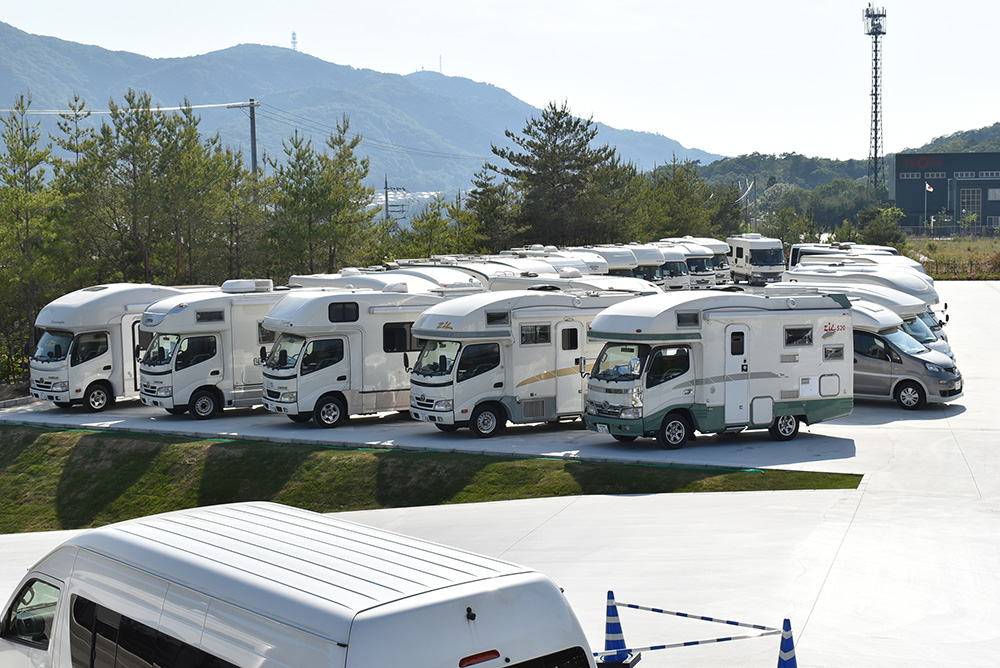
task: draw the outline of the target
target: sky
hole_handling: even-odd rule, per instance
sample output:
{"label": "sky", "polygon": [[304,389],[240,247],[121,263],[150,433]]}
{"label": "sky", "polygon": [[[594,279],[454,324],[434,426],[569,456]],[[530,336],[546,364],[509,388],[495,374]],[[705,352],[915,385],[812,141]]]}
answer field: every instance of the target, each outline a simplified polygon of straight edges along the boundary
{"label": "sky", "polygon": [[[862,14],[869,3],[858,0],[615,0],[606,3],[589,0],[448,0],[359,2],[296,0],[181,0],[153,3],[130,0],[47,0],[43,3],[5,3],[0,20],[26,32],[158,58],[193,56],[247,43],[291,48],[294,31],[299,51],[336,64],[401,75],[425,69],[494,85],[536,107],[565,102],[573,114],[615,128],[658,133],[691,147],[722,155],[798,153],[810,157],[867,159],[869,153],[872,103],[872,38],[866,35]],[[886,34],[879,40],[882,57],[882,135],[885,154],[918,147],[935,138],[1000,122],[1000,89],[996,32],[1000,23],[1000,3],[995,0],[908,1],[874,5],[886,9]]]}

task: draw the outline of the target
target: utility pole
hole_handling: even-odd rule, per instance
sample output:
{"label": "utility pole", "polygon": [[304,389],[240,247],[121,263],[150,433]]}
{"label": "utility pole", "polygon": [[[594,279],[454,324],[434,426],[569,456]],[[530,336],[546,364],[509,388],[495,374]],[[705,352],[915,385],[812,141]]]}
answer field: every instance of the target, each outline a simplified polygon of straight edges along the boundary
{"label": "utility pole", "polygon": [[[389,193],[390,191],[397,192],[401,192],[409,194],[409,191],[404,187],[392,187],[388,186],[387,174],[385,175],[384,196],[384,203],[385,219],[389,220],[390,216]],[[395,207],[400,214],[403,210],[403,205],[396,205]]]}
{"label": "utility pole", "polygon": [[868,187],[877,195],[885,184],[884,159],[882,155],[883,151],[883,142],[881,130],[881,57],[879,47],[879,40],[886,32],[885,26],[886,12],[884,8],[874,8],[870,3],[863,13],[866,34],[872,37],[872,87],[871,96],[872,102],[870,144],[868,172]]}
{"label": "utility pole", "polygon": [[249,108],[250,130],[251,156],[251,171],[254,176],[258,174],[257,161],[257,149],[256,130],[255,109],[261,104],[251,97],[248,103],[244,103],[231,105],[227,105],[227,108],[241,108],[239,109]]}

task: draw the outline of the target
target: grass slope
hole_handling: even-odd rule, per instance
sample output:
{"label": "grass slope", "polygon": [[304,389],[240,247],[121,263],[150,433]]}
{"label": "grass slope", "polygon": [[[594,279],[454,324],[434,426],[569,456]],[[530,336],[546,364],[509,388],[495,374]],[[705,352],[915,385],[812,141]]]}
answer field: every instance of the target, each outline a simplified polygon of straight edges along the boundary
{"label": "grass slope", "polygon": [[677,492],[718,492],[755,490],[857,488],[861,476],[770,470],[758,471],[623,465],[426,452],[285,446],[222,440],[191,441],[174,438],[79,430],[50,430],[21,426],[0,426],[0,533],[89,527],[180,508],[250,500],[270,500],[322,512],[589,494],[643,494]]}

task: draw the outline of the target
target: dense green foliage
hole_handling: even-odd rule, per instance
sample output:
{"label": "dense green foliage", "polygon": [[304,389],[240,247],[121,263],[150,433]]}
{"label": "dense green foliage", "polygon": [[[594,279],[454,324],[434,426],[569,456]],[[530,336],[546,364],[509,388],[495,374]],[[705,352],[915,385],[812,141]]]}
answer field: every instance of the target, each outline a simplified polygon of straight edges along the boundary
{"label": "dense green foliage", "polygon": [[677,492],[726,492],[756,490],[856,488],[861,476],[789,471],[615,465],[562,460],[495,457],[447,453],[338,449],[213,440],[192,441],[174,438],[81,431],[55,431],[19,426],[1,426],[0,439],[0,532],[7,533],[89,527],[176,509],[240,501],[269,500],[323,512],[590,494],[643,494]]}

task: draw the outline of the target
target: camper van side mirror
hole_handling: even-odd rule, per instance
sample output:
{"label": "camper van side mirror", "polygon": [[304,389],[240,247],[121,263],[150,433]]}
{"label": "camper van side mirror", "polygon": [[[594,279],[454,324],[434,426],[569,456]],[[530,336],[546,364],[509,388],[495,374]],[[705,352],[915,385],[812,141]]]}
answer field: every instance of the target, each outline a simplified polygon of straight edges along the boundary
{"label": "camper van side mirror", "polygon": [[412,372],[412,368],[409,362],[408,353],[404,351],[403,356],[404,369],[408,373]]}
{"label": "camper van side mirror", "polygon": [[285,349],[281,349],[278,354],[278,362],[277,364],[278,368],[283,368],[287,366],[288,355],[288,351]]}
{"label": "camper van side mirror", "polygon": [[259,355],[261,363],[262,365],[267,359],[267,352],[266,347],[262,346],[261,346]]}
{"label": "camper van side mirror", "polygon": [[578,357],[579,371],[580,376],[585,378],[590,376],[587,371],[586,362],[586,357],[584,356]]}
{"label": "camper van side mirror", "polygon": [[54,347],[54,353],[53,357],[57,358],[61,358],[63,356],[62,351],[61,345],[57,344]]}
{"label": "camper van side mirror", "polygon": [[639,376],[641,372],[641,362],[640,358],[634,357],[630,359],[630,374],[635,377]]}
{"label": "camper van side mirror", "polygon": [[141,357],[143,352],[141,346],[138,344],[135,345],[134,356],[137,360]]}

